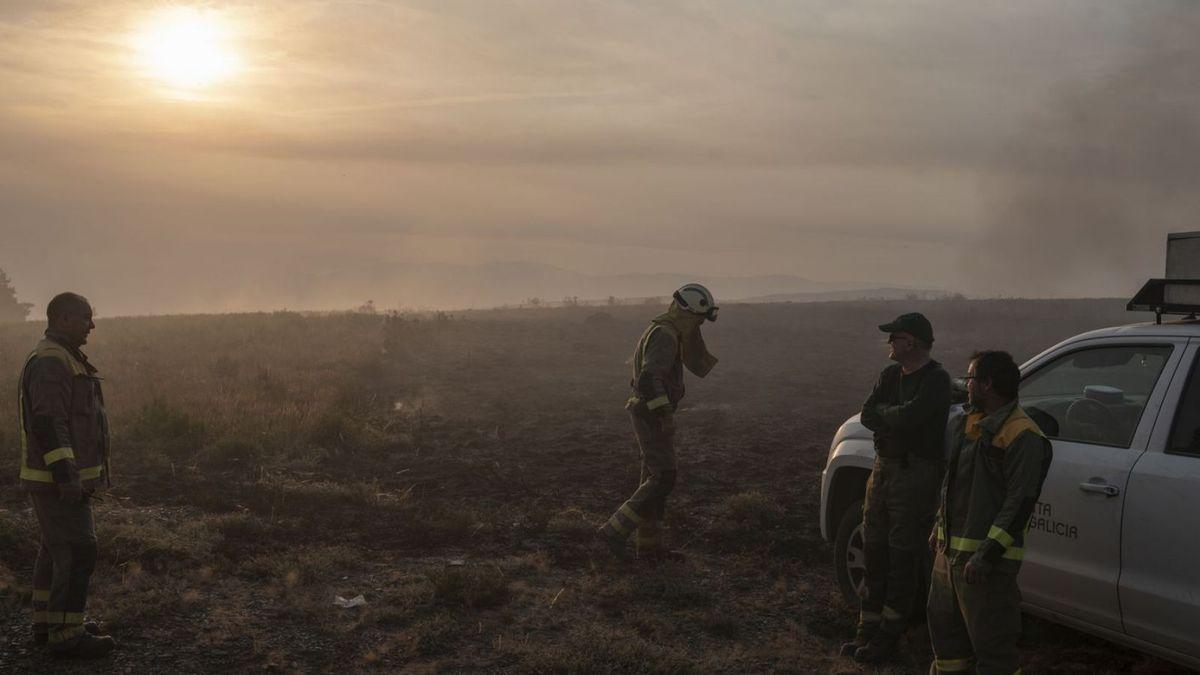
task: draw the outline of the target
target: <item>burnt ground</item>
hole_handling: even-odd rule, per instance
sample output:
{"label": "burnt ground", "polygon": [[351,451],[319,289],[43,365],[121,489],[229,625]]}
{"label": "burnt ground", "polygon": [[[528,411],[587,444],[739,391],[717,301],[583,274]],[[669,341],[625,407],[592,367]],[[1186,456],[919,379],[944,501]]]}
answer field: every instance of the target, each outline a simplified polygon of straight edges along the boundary
{"label": "burnt ground", "polygon": [[[1009,348],[1020,360],[1084,329],[1139,320],[1112,300],[1040,301],[873,302],[729,306],[705,335],[722,362],[707,380],[689,379],[689,394],[678,418],[680,475],[669,518],[673,541],[688,559],[656,566],[615,563],[594,545],[594,531],[637,483],[637,452],[624,410],[631,347],[657,306],[512,310],[398,318],[364,315],[305,316],[292,313],[102,320],[87,350],[103,372],[113,419],[116,485],[96,510],[101,554],[89,610],[120,642],[116,654],[95,664],[52,661],[27,644],[28,580],[37,533],[15,479],[19,449],[14,429],[0,433],[0,670],[11,672],[403,671],[408,672],[858,672],[836,649],[852,631],[856,610],[843,600],[832,577],[832,549],[818,533],[819,477],[833,432],[860,404],[887,354],[875,325],[913,307],[930,315],[939,336],[935,355],[956,374],[976,347]],[[1026,672],[1175,672],[1172,665],[1057,626],[1027,618],[1022,644]],[[0,328],[0,370],[13,373],[40,330],[33,325]],[[912,672],[928,668],[929,650],[923,627],[914,630],[896,664],[880,672]],[[344,610],[332,601],[361,594],[366,605]],[[4,387],[0,404],[15,419],[12,387]]]}

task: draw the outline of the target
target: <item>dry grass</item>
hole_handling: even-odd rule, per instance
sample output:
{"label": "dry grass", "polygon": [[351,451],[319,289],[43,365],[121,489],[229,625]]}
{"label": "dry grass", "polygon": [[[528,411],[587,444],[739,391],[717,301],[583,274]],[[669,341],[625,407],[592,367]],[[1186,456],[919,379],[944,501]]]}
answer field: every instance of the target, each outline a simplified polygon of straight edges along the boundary
{"label": "dry grass", "polygon": [[[817,480],[833,430],[856,409],[885,357],[877,324],[916,305],[938,329],[937,355],[955,373],[973,349],[1000,345],[1024,357],[1080,330],[1129,320],[1116,301],[1013,301],[729,306],[706,336],[722,363],[705,382],[693,381],[680,421],[680,482],[670,506],[670,531],[689,559],[656,567],[615,565],[594,546],[593,532],[637,482],[636,451],[625,412],[629,351],[654,307],[615,307],[602,322],[589,307],[474,313],[452,317],[304,316],[292,313],[101,320],[88,352],[103,371],[114,430],[115,489],[97,509],[101,554],[91,606],[124,646],[105,667],[115,671],[458,672],[839,672],[852,665],[836,657],[836,646],[852,629],[853,613],[833,587],[828,547],[817,534]],[[25,646],[25,614],[36,527],[16,486],[17,436],[0,426],[0,615],[5,631],[0,670],[33,672],[53,665]],[[1155,660],[1032,621],[1025,650],[1044,672],[1062,667],[1043,654],[1071,643],[1089,672],[1156,668]],[[0,372],[15,372],[41,328],[22,325],[0,327]],[[928,645],[917,637],[892,672],[911,672],[928,664]],[[15,419],[14,386],[0,387],[0,414]],[[353,610],[334,607],[332,598],[362,594],[369,604]]]}

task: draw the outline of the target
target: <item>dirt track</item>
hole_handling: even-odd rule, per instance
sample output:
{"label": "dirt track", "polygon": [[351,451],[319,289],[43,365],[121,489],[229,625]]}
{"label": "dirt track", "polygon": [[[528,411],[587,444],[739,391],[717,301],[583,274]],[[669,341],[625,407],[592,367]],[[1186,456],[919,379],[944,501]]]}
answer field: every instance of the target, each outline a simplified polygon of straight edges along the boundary
{"label": "dirt track", "polygon": [[[594,529],[637,483],[636,451],[621,404],[627,392],[629,351],[654,306],[477,313],[441,320],[391,322],[368,316],[301,317],[293,314],[101,321],[88,352],[105,373],[116,434],[118,487],[98,509],[101,556],[90,610],[109,627],[122,646],[99,670],[115,672],[299,671],[826,672],[855,671],[854,663],[836,656],[836,645],[852,631],[853,612],[834,589],[829,547],[818,535],[818,480],[832,432],[860,403],[886,355],[875,325],[913,306],[929,314],[939,335],[935,355],[958,373],[975,347],[1008,347],[1021,359],[1083,329],[1133,321],[1115,301],[944,302],[729,306],[705,335],[721,362],[708,380],[689,379],[689,395],[679,416],[681,476],[669,517],[675,542],[689,554],[687,562],[650,567],[614,565],[591,545]],[[4,431],[0,582],[5,584],[0,669],[18,673],[74,665],[49,662],[26,645],[25,610],[33,526],[15,485],[16,434]],[[1024,644],[1027,672],[1171,672],[1170,665],[1061,628],[1028,620]],[[25,326],[0,329],[0,370],[10,373],[37,331]],[[892,673],[926,668],[928,646],[918,629]],[[349,611],[332,606],[333,597],[362,594],[369,604]]]}

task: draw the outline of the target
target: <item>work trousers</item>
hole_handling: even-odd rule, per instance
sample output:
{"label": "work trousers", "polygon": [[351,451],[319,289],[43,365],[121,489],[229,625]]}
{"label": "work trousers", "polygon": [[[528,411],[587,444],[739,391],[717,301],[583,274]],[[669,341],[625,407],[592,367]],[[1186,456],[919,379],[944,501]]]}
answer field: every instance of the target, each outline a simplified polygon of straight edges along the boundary
{"label": "work trousers", "polygon": [[943,470],[943,462],[915,457],[892,459],[877,457],[867,485],[863,511],[863,528],[866,594],[862,599],[856,641],[863,643],[876,635],[888,639],[898,639],[908,626],[917,605],[924,557],[936,510]]}
{"label": "work trousers", "polygon": [[636,530],[638,555],[655,555],[666,550],[661,524],[666,512],[667,499],[675,485],[677,469],[674,447],[674,430],[665,424],[663,416],[633,408],[630,413],[641,456],[641,474],[638,488],[618,509],[602,528],[607,535],[616,538],[626,538]]}
{"label": "work trousers", "polygon": [[47,644],[56,644],[82,634],[90,578],[96,565],[97,549],[92,507],[87,499],[76,505],[63,502],[56,491],[30,491],[30,497],[40,530],[40,546],[34,569],[32,599],[32,620],[34,633],[47,635]]}
{"label": "work trousers", "polygon": [[1010,675],[1020,672],[1017,643],[1021,633],[1020,593],[1016,573],[991,571],[985,583],[967,584],[964,578],[965,564],[950,564],[942,552],[935,559],[927,607],[927,619],[935,658],[930,673],[974,672],[983,675]]}

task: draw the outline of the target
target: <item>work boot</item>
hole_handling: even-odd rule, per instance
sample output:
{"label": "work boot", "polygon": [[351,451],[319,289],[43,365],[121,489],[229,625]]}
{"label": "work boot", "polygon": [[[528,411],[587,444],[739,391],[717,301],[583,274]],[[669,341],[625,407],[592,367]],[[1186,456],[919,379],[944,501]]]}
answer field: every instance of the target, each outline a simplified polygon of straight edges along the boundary
{"label": "work boot", "polygon": [[865,643],[857,640],[843,643],[840,648],[839,655],[843,657],[854,657],[859,649],[865,646]]}
{"label": "work boot", "polygon": [[853,640],[842,644],[839,653],[843,657],[854,657],[857,651],[861,648],[867,645],[875,634],[877,627],[873,626],[869,626],[865,629],[859,627]]}
{"label": "work boot", "polygon": [[864,664],[879,664],[892,658],[897,648],[897,640],[889,637],[876,636],[865,645],[855,650],[853,657],[856,662]]}
{"label": "work boot", "polygon": [[626,543],[623,539],[607,534],[602,528],[598,533],[599,538],[611,555],[619,561],[626,562],[630,560],[632,556],[626,545]]}
{"label": "work boot", "polygon": [[[100,627],[98,623],[94,621],[85,621],[83,626],[86,632],[97,637],[103,635]],[[44,632],[34,632],[32,641],[35,646],[45,646],[48,642],[48,634]]]}
{"label": "work boot", "polygon": [[84,631],[83,634],[56,644],[50,645],[49,649],[51,653],[57,656],[72,657],[91,659],[103,657],[112,651],[115,647],[115,642],[110,636],[96,636]]}

